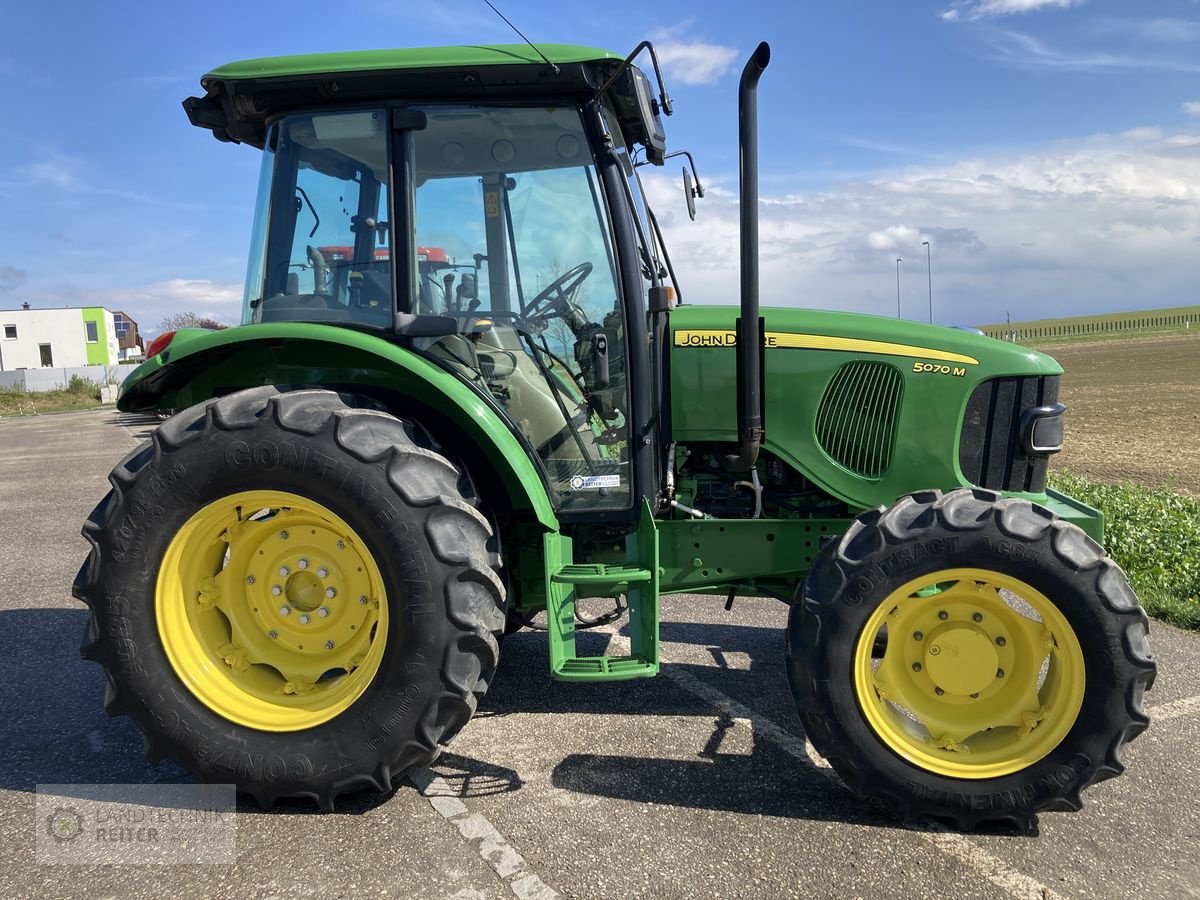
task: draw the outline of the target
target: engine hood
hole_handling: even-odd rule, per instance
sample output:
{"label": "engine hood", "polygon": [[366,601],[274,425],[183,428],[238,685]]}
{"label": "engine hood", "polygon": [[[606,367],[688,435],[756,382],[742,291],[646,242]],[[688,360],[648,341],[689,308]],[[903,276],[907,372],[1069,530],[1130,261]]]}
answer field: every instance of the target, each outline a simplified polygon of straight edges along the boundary
{"label": "engine hood", "polygon": [[[1007,401],[1014,435],[1023,409],[1056,396],[1061,366],[1048,355],[968,331],[868,315],[792,308],[764,308],[764,448],[792,464],[815,484],[856,508],[890,503],[907,492],[929,488],[952,489],[980,482],[972,442],[961,442],[969,400],[980,385],[1001,385],[1017,399]],[[735,322],[740,310],[733,306],[684,306],[670,313],[671,437],[683,443],[732,442],[737,439],[736,350]],[[1041,497],[1042,487],[1012,491]]]}

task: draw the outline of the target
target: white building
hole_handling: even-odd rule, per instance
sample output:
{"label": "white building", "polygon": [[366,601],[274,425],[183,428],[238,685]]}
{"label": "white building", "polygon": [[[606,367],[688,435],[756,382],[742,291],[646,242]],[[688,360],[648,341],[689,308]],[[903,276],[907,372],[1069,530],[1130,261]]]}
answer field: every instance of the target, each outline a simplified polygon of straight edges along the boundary
{"label": "white building", "polygon": [[93,365],[115,365],[120,358],[119,345],[112,313],[102,307],[34,309],[27,306],[21,309],[0,311],[0,371],[41,368],[69,368]]}

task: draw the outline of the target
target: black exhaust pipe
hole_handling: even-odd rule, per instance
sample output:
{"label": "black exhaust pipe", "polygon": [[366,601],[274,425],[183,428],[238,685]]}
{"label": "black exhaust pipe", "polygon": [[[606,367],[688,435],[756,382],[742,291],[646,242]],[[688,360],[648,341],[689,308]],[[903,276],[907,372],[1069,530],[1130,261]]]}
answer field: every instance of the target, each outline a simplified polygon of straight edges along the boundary
{"label": "black exhaust pipe", "polygon": [[763,331],[759,310],[757,84],[770,59],[770,46],[762,41],[744,67],[739,84],[739,151],[741,310],[736,325],[738,422],[739,442],[735,451],[722,457],[722,466],[731,472],[747,472],[755,467],[763,436],[762,377]]}

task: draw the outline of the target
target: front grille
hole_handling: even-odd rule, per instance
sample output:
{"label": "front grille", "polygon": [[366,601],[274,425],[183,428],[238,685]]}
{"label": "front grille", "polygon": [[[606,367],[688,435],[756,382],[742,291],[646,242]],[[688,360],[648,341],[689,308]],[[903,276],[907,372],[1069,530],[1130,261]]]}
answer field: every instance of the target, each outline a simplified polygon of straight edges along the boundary
{"label": "front grille", "polygon": [[1057,402],[1060,376],[995,377],[980,384],[973,392],[968,402],[960,436],[959,463],[964,476],[972,484],[989,489],[1039,493],[1045,490],[1048,456],[1025,456],[1021,439],[1020,424],[1022,412],[1032,407],[1052,405]]}
{"label": "front grille", "polygon": [[896,367],[885,363],[856,361],[844,365],[835,373],[821,401],[816,417],[816,433],[818,443],[828,456],[852,472],[867,478],[879,478],[889,469],[894,451],[895,431],[904,377]]}

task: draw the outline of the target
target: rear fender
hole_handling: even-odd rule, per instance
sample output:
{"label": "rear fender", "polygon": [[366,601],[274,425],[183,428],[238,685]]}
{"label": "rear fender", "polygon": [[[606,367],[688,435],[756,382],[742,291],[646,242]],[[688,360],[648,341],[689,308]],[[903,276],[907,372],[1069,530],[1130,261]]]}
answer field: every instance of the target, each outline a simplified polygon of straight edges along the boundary
{"label": "rear fender", "polygon": [[414,352],[375,335],[327,325],[295,323],[244,325],[220,331],[186,331],[178,333],[168,348],[133,371],[121,387],[117,408],[128,412],[185,408],[210,398],[265,384],[322,386],[364,394],[379,400],[392,412],[419,420],[437,436],[451,455],[465,459],[475,481],[496,510],[533,513],[545,529],[559,529],[544,481],[531,453],[496,410],[457,377]]}

